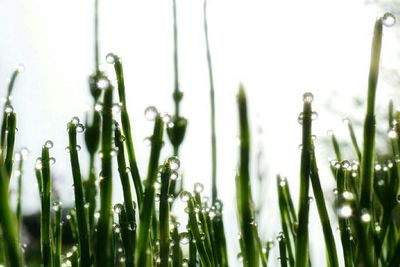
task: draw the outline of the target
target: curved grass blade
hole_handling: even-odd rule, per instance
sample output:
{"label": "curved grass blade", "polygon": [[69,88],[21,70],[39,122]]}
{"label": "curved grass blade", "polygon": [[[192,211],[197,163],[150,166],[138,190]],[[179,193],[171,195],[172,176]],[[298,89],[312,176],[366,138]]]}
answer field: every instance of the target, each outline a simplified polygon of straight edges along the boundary
{"label": "curved grass blade", "polygon": [[121,104],[121,120],[123,132],[126,140],[125,146],[126,145],[131,174],[135,188],[139,210],[141,209],[142,203],[143,193],[143,189],[140,175],[136,160],[133,141],[132,136],[130,120],[127,108],[125,93],[125,89],[124,76],[122,64],[120,57],[114,54],[109,54],[108,56],[109,62],[113,63],[115,72],[117,77],[118,85],[118,91],[119,97]]}
{"label": "curved grass blade", "polygon": [[160,267],[168,267],[169,261],[170,232],[169,226],[170,224],[169,197],[169,190],[171,171],[169,160],[161,167],[161,182],[160,197],[159,214],[160,226],[159,230],[160,238]]}

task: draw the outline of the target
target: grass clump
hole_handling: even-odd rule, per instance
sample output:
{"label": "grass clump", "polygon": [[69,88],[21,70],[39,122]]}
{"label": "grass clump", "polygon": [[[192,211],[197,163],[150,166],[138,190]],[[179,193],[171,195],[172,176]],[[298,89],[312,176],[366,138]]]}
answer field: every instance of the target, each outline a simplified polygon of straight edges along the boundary
{"label": "grass clump", "polygon": [[[183,95],[179,85],[177,3],[173,0],[174,58],[174,81],[173,98],[175,109],[173,116],[161,115],[154,106],[146,109],[146,117],[154,122],[146,179],[142,179],[136,159],[130,119],[127,106],[122,59],[115,54],[108,54],[106,60],[113,65],[117,80],[117,90],[99,67],[98,20],[98,1],[95,2],[95,70],[88,83],[93,100],[93,109],[86,114],[85,125],[81,124],[79,118],[74,117],[67,125],[69,143],[68,147],[74,191],[74,205],[67,214],[74,244],[65,244],[63,233],[63,203],[53,200],[51,166],[56,160],[49,155],[54,144],[48,140],[42,147],[41,157],[37,159],[35,170],[38,184],[41,204],[40,229],[40,265],[46,267],[76,266],[80,267],[101,266],[156,266],[225,267],[229,266],[222,202],[218,199],[215,103],[213,75],[206,14],[207,6],[204,1],[204,28],[210,87],[211,113],[211,200],[205,199],[203,184],[196,183],[191,192],[184,190],[178,182],[180,162],[179,151],[186,133],[187,121],[181,114],[180,105]],[[323,193],[312,133],[312,123],[317,114],[312,110],[313,94],[305,93],[303,97],[303,109],[299,117],[302,129],[299,206],[296,211],[287,179],[278,175],[276,179],[281,232],[277,236],[276,249],[281,267],[311,267],[309,244],[310,195],[312,188],[324,237],[327,266],[397,267],[400,263],[399,223],[394,219],[398,203],[400,165],[400,112],[393,112],[393,102],[389,103],[389,138],[391,149],[383,162],[378,162],[375,147],[375,114],[374,109],[378,78],[383,26],[392,15],[386,14],[375,22],[369,78],[367,109],[364,126],[363,149],[359,149],[353,127],[348,119],[347,124],[356,155],[355,161],[345,159],[335,135],[331,136],[336,160],[331,162],[331,168],[336,184],[335,204],[336,220],[329,217],[329,203]],[[15,267],[25,266],[24,254],[20,245],[22,226],[22,184],[23,162],[28,152],[24,149],[14,154],[15,133],[17,122],[11,101],[11,94],[19,69],[13,73],[7,92],[1,127],[0,174],[0,264]],[[251,167],[250,127],[244,86],[240,85],[237,99],[240,137],[239,162],[236,178],[236,203],[239,228],[240,264],[245,267],[274,266],[271,257],[273,242],[263,240],[257,225],[260,213],[253,201]],[[112,203],[113,167],[116,162],[123,195],[123,203]],[[89,162],[88,176],[82,175],[78,136],[83,131]],[[13,172],[18,174],[18,187],[17,208],[15,213],[10,205],[9,182]],[[169,138],[173,150],[165,161],[161,157],[165,135]],[[184,216],[175,215],[175,202],[183,200],[186,205]],[[332,226],[338,220],[340,244],[336,244]],[[186,228],[180,226],[183,216],[188,222]],[[100,163],[98,176],[96,165],[98,159]],[[14,159],[19,159],[18,164],[14,164]],[[343,255],[343,264],[338,260]]]}

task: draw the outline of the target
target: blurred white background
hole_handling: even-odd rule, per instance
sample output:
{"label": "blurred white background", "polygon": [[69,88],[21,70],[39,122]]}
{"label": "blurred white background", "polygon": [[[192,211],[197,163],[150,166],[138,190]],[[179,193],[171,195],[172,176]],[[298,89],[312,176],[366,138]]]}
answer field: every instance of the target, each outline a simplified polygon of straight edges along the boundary
{"label": "blurred white background", "polygon": [[[228,235],[236,237],[233,172],[237,164],[237,113],[235,96],[240,81],[247,89],[250,110],[254,159],[259,150],[263,150],[262,168],[266,173],[267,181],[257,189],[269,207],[260,219],[265,239],[273,238],[279,230],[275,187],[275,174],[287,175],[296,201],[297,193],[301,129],[296,117],[301,110],[303,92],[312,91],[315,97],[314,106],[320,117],[315,122],[314,133],[318,138],[319,163],[328,199],[334,182],[327,169],[329,156],[333,158],[333,152],[324,140],[328,129],[334,129],[340,138],[348,138],[341,118],[346,115],[357,121],[362,121],[364,109],[355,103],[362,101],[366,95],[368,67],[373,24],[376,17],[385,13],[378,7],[360,0],[346,1],[307,0],[303,1],[210,0],[208,6],[209,34],[215,77],[218,150],[218,188],[224,203]],[[66,124],[75,114],[84,119],[84,112],[91,103],[87,80],[93,69],[93,1],[79,1],[43,0],[39,1],[3,0],[0,4],[0,84],[4,96],[8,79],[15,66],[22,63],[26,69],[17,80],[13,103],[18,116],[17,149],[26,145],[31,151],[24,178],[24,212],[31,213],[38,209],[39,201],[33,169],[35,160],[39,155],[42,144],[48,139],[54,140],[53,156],[57,159],[53,172],[63,203],[72,203],[72,180],[68,162]],[[152,123],[145,120],[143,112],[148,105],[155,105],[160,111],[173,112],[172,1],[155,1],[101,0],[100,5],[100,41],[101,59],[104,64],[106,53],[113,52],[122,57],[125,70],[128,106],[132,122],[136,151],[142,175],[146,174],[149,149],[142,140],[151,133]],[[181,112],[190,121],[181,151],[181,170],[185,177],[185,187],[191,189],[195,181],[205,184],[205,193],[210,195],[210,124],[209,91],[203,31],[202,1],[189,1],[177,0],[178,10],[180,82],[184,95]],[[383,72],[379,84],[377,114],[385,116],[388,97],[399,98],[394,92],[395,77],[392,70],[399,69],[398,49],[395,43],[400,27],[385,28],[382,61]],[[311,245],[315,261],[323,262],[323,248],[320,244],[321,237],[317,234],[312,236]],[[121,200],[119,181],[115,179],[115,200]],[[238,252],[237,242],[229,242],[229,251]],[[319,222],[316,216],[311,228],[320,233]],[[164,158],[171,154],[171,148],[168,144],[164,149]],[[386,132],[386,121],[377,125]],[[87,174],[87,166],[82,165],[83,172]],[[111,66],[105,66],[112,75]]]}

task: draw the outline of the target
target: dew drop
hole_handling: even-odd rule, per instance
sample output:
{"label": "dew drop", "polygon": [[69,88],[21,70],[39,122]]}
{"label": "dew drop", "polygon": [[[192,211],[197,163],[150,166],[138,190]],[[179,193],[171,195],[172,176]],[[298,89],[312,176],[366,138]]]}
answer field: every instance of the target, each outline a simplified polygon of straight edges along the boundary
{"label": "dew drop", "polygon": [[23,159],[25,160],[27,156],[28,156],[30,152],[28,148],[24,147],[20,150],[21,156],[22,154],[22,159]]}
{"label": "dew drop", "polygon": [[179,177],[178,173],[175,171],[171,172],[171,174],[170,179],[173,180],[177,180]]}
{"label": "dew drop", "polygon": [[105,77],[101,77],[97,82],[97,87],[102,90],[103,90],[107,89],[110,85],[110,83],[109,79]]}
{"label": "dew drop", "polygon": [[346,117],[347,118],[343,118],[342,122],[346,125],[350,125],[351,123],[350,119]]}
{"label": "dew drop", "polygon": [[44,145],[45,147],[49,149],[53,148],[53,144],[54,145],[52,141],[51,140],[47,140]]}
{"label": "dew drop", "polygon": [[299,124],[302,125],[303,121],[303,120],[304,115],[302,111],[301,113],[299,113],[298,119],[297,119]]}
{"label": "dew drop", "polygon": [[345,170],[348,170],[351,166],[350,162],[347,160],[343,160],[341,163],[341,168]]}
{"label": "dew drop", "polygon": [[180,161],[178,157],[174,156],[173,156],[169,158],[168,157],[168,161],[170,165],[171,170],[174,171],[178,170],[180,166]]}
{"label": "dew drop", "polygon": [[383,25],[387,27],[391,27],[396,23],[396,19],[394,15],[391,13],[388,12],[386,13],[382,16],[382,21]]}
{"label": "dew drop", "polygon": [[188,202],[191,197],[191,193],[187,191],[182,191],[180,194],[180,199],[184,202]]}
{"label": "dew drop", "polygon": [[312,120],[316,120],[318,117],[318,113],[314,111],[314,112],[311,113],[311,118]]}
{"label": "dew drop", "polygon": [[8,113],[9,114],[13,112],[14,110],[13,106],[9,104],[7,104],[4,109],[5,113]]}
{"label": "dew drop", "polygon": [[314,98],[313,94],[311,92],[307,92],[303,94],[303,102],[308,103],[312,103]]}
{"label": "dew drop", "polygon": [[80,123],[80,119],[79,118],[75,116],[75,118],[74,116],[71,120],[71,124],[75,125],[75,126],[79,124]]}
{"label": "dew drop", "polygon": [[195,183],[194,186],[194,192],[198,193],[202,193],[204,189],[204,185],[200,183]]}
{"label": "dew drop", "polygon": [[24,72],[25,70],[25,66],[23,64],[19,64],[17,67],[17,71],[20,73]]}
{"label": "dew drop", "polygon": [[80,133],[84,132],[85,128],[83,124],[80,123],[76,125],[76,132],[79,133]]}
{"label": "dew drop", "polygon": [[243,262],[243,257],[242,252],[239,252],[237,255],[237,259],[239,262]]}
{"label": "dew drop", "polygon": [[190,237],[189,233],[185,232],[183,232],[179,234],[180,243],[183,245],[185,245],[189,243],[190,241]]}
{"label": "dew drop", "polygon": [[370,222],[371,218],[371,216],[367,209],[362,209],[361,212],[361,218],[362,222],[366,223]]}
{"label": "dew drop", "polygon": [[158,114],[158,110],[154,106],[150,106],[146,108],[144,114],[145,114],[145,118],[150,121],[154,121],[156,118]]}
{"label": "dew drop", "polygon": [[114,53],[110,53],[106,55],[106,59],[107,63],[112,64],[113,64],[115,63],[115,59],[116,55]]}
{"label": "dew drop", "polygon": [[337,213],[338,211],[338,216],[342,218],[349,218],[352,214],[353,211],[352,210],[351,206],[347,204],[344,204],[339,207]]}
{"label": "dew drop", "polygon": [[120,214],[122,212],[123,208],[124,208],[122,204],[118,203],[119,204],[115,204],[113,208],[115,214]]}
{"label": "dew drop", "polygon": [[342,194],[343,199],[346,200],[350,201],[354,200],[354,196],[353,193],[352,193],[349,191],[344,191]]}
{"label": "dew drop", "polygon": [[56,163],[56,159],[54,157],[50,157],[52,158],[49,158],[49,163],[52,165]]}
{"label": "dew drop", "polygon": [[144,138],[143,142],[145,145],[146,146],[151,146],[151,139],[153,138],[149,137],[145,137],[147,138]]}
{"label": "dew drop", "polygon": [[95,106],[95,111],[101,112],[103,108],[103,105],[100,103],[96,103]]}
{"label": "dew drop", "polygon": [[161,116],[165,124],[166,122],[167,126],[172,120],[172,119],[171,115],[167,113],[163,113]]}
{"label": "dew drop", "polygon": [[122,108],[122,104],[118,103],[117,104],[113,104],[112,109],[112,114],[115,115],[119,114],[120,113]]}
{"label": "dew drop", "polygon": [[42,162],[41,158],[37,158],[36,162],[35,167],[37,170],[41,170],[42,168]]}
{"label": "dew drop", "polygon": [[65,149],[66,152],[69,153],[70,153],[70,147],[68,145]]}

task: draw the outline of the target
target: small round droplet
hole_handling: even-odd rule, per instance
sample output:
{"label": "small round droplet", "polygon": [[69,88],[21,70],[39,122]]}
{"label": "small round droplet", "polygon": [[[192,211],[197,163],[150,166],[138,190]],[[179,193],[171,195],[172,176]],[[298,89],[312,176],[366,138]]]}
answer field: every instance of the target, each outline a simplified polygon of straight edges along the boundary
{"label": "small round droplet", "polygon": [[119,114],[120,113],[122,108],[122,104],[118,103],[117,104],[113,104],[112,109],[112,114],[115,115]]}
{"label": "small round droplet", "polygon": [[316,120],[318,117],[318,113],[316,112],[312,112],[311,114],[311,118],[312,120]]}
{"label": "small round droplet", "polygon": [[345,170],[349,169],[351,166],[350,162],[347,160],[343,160],[341,163],[341,168]]}
{"label": "small round droplet", "polygon": [[243,257],[242,252],[239,252],[237,255],[237,259],[239,262],[243,262]]}
{"label": "small round droplet", "polygon": [[75,125],[75,126],[79,124],[80,123],[80,119],[79,118],[75,116],[75,118],[74,116],[71,120],[71,124]]}
{"label": "small round droplet", "polygon": [[351,123],[350,119],[346,117],[347,118],[343,118],[342,122],[346,125],[350,125]]}
{"label": "small round droplet", "polygon": [[101,77],[97,82],[97,87],[102,90],[103,90],[107,89],[110,85],[110,83],[109,79],[105,77]]}
{"label": "small round droplet", "polygon": [[124,208],[122,204],[118,203],[114,205],[113,209],[115,214],[120,214],[122,212],[123,208]]}
{"label": "small round droplet", "polygon": [[19,64],[17,67],[17,71],[20,73],[24,72],[25,70],[25,66],[23,64]]}
{"label": "small round droplet", "polygon": [[115,59],[116,55],[114,53],[110,53],[106,55],[106,59],[107,63],[112,64],[113,64],[115,63]]}
{"label": "small round droplet", "polygon": [[388,132],[388,136],[390,139],[394,139],[398,137],[396,136],[398,136],[396,131],[394,129],[390,129]]}
{"label": "small round droplet", "polygon": [[171,174],[170,179],[173,180],[177,180],[179,177],[178,173],[175,171],[171,172]]}
{"label": "small round droplet", "polygon": [[382,24],[387,27],[391,27],[396,23],[396,19],[394,15],[391,13],[388,12],[386,13],[382,16]]}
{"label": "small round droplet", "polygon": [[8,113],[9,114],[13,112],[14,110],[13,106],[9,104],[7,104],[4,109],[5,113]]}
{"label": "small round droplet", "polygon": [[185,232],[183,232],[179,234],[180,243],[183,245],[185,245],[189,243],[190,241],[190,237],[189,233]]}
{"label": "small round droplet", "polygon": [[298,122],[301,126],[303,123],[303,119],[304,115],[302,111],[301,114],[300,112],[298,118]]}
{"label": "small round droplet", "polygon": [[187,202],[189,201],[191,197],[191,193],[187,191],[182,191],[180,194],[180,198],[183,202]]}
{"label": "small round droplet", "polygon": [[350,201],[354,200],[354,196],[352,192],[348,191],[344,191],[342,194],[343,199],[349,201]]}
{"label": "small round droplet", "polygon": [[154,106],[150,106],[145,109],[145,118],[150,121],[154,121],[156,118],[158,114],[158,110]]}
{"label": "small round droplet", "polygon": [[342,218],[349,218],[352,214],[353,211],[352,210],[351,206],[347,204],[343,204],[345,205],[340,206],[338,210],[338,216]]}
{"label": "small round droplet", "polygon": [[366,223],[370,222],[371,218],[371,216],[367,209],[362,209],[361,212],[361,221],[365,223]]}
{"label": "small round droplet", "polygon": [[198,193],[202,193],[204,189],[204,185],[200,183],[195,183],[194,186],[194,192]]}
{"label": "small round droplet", "polygon": [[45,147],[49,149],[53,148],[54,144],[53,143],[51,140],[47,140],[44,145]]}
{"label": "small round droplet", "polygon": [[312,103],[314,98],[313,94],[311,92],[307,92],[303,94],[303,101],[306,103]]}
{"label": "small round droplet", "polygon": [[95,106],[95,111],[101,112],[103,108],[103,105],[100,103],[96,103]]}
{"label": "small round droplet", "polygon": [[52,158],[49,158],[49,163],[52,165],[56,163],[56,159],[54,157],[50,157]]}
{"label": "small round droplet", "polygon": [[168,159],[168,161],[170,165],[171,170],[174,171],[178,170],[180,166],[180,161],[178,157],[174,156]]}
{"label": "small round droplet", "polygon": [[151,146],[151,139],[153,138],[149,137],[145,137],[147,138],[144,138],[143,142],[145,145],[146,146]]}

